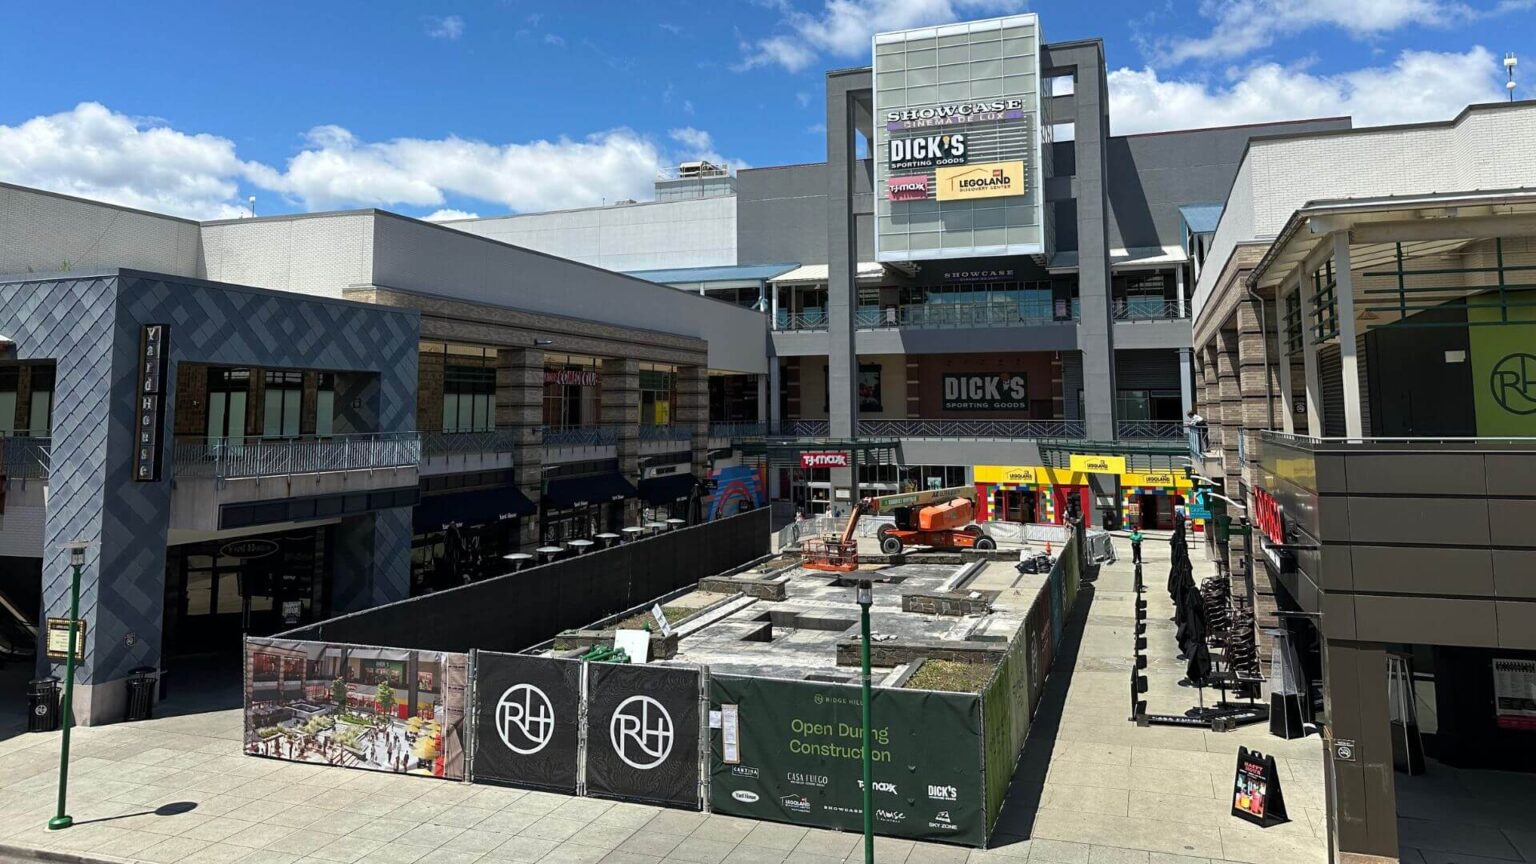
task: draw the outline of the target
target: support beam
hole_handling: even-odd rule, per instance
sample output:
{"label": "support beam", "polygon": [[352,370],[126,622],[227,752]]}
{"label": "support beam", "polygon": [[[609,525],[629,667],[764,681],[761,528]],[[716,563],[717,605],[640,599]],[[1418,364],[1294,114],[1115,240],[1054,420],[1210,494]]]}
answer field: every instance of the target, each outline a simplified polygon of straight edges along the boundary
{"label": "support beam", "polygon": [[771,282],[768,283],[771,294],[771,310],[770,327],[773,331],[779,329],[778,321],[779,319],[780,297],[781,286]]}
{"label": "support beam", "polygon": [[1323,437],[1323,427],[1321,412],[1321,392],[1318,369],[1317,347],[1311,325],[1310,309],[1315,292],[1312,269],[1299,271],[1299,288],[1301,296],[1302,336],[1307,424],[1307,435],[1314,437]]}
{"label": "support beam", "polygon": [[1362,418],[1357,347],[1353,281],[1351,267],[1349,235],[1345,232],[1333,234],[1334,266],[1336,285],[1335,293],[1338,321],[1346,437],[1357,439],[1364,437]]}

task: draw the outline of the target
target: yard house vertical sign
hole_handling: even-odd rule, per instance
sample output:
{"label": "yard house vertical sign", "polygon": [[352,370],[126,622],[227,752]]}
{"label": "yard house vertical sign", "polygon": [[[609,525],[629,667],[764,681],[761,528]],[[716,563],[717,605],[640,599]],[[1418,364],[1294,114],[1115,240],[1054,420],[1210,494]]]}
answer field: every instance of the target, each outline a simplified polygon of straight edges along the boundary
{"label": "yard house vertical sign", "polygon": [[160,440],[164,409],[164,389],[167,369],[168,325],[151,324],[142,326],[140,348],[140,381],[137,395],[136,424],[136,443],[134,465],[134,480],[142,482],[152,482],[160,480],[161,445]]}

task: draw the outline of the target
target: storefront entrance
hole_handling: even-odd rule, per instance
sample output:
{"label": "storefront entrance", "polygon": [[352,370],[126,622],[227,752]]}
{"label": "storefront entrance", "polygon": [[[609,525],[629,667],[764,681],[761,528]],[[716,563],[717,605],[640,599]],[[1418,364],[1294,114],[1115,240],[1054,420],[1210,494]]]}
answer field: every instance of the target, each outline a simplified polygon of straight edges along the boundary
{"label": "storefront entrance", "polygon": [[1056,485],[1047,493],[1042,493],[1042,498],[1047,494],[1052,495],[1053,516],[1049,521],[1055,524],[1066,524],[1066,518],[1072,506],[1069,502],[1075,498],[1079,515],[1086,520],[1094,512],[1090,490],[1087,485],[1079,486]]}
{"label": "storefront entrance", "polygon": [[275,534],[175,546],[167,549],[167,566],[164,643],[169,653],[192,654],[238,650],[245,636],[269,635],[328,616],[330,528],[315,528]]}
{"label": "storefront entrance", "polygon": [[1136,512],[1127,514],[1129,522],[1140,528],[1156,530],[1172,530],[1174,526],[1174,509],[1183,504],[1183,497],[1176,495],[1144,493],[1133,496],[1132,501]]}
{"label": "storefront entrance", "polygon": [[997,492],[995,498],[995,511],[992,518],[1002,521],[1021,523],[1033,523],[1039,521],[1036,517],[1038,510],[1037,503],[1038,493],[1033,490],[1005,490]]}

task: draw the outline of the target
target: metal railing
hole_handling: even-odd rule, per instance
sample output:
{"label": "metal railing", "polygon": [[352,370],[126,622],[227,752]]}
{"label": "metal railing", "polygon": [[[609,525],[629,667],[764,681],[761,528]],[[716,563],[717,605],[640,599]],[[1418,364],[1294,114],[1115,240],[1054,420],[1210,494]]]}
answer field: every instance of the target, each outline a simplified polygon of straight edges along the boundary
{"label": "metal railing", "polygon": [[1189,317],[1187,304],[1181,312],[1179,301],[1148,298],[1118,298],[1113,301],[1113,315],[1115,320],[1128,321],[1151,320],[1175,320]]}
{"label": "metal railing", "polygon": [[727,438],[732,439],[765,437],[767,430],[767,424],[759,422],[716,422],[710,424],[709,433],[710,438]]}
{"label": "metal railing", "polygon": [[803,420],[781,420],[777,434],[788,437],[830,437],[830,421],[825,419],[819,420]]}
{"label": "metal railing", "polygon": [[1186,435],[1186,426],[1178,421],[1121,420],[1116,422],[1116,438],[1124,440],[1177,440]]}
{"label": "metal railing", "polygon": [[693,436],[693,430],[685,426],[665,424],[658,424],[654,425],[640,424],[638,439],[643,442],[666,441],[690,441]]}
{"label": "metal railing", "polygon": [[859,424],[860,436],[906,438],[1000,438],[1084,438],[1086,433],[1084,421],[1059,419],[982,420],[954,419],[934,420],[907,419],[903,420],[862,420]]}
{"label": "metal railing", "polygon": [[618,436],[617,427],[601,425],[592,426],[544,427],[542,433],[544,447],[583,447],[610,446],[616,444]]}
{"label": "metal railing", "polygon": [[486,453],[507,453],[515,450],[518,430],[510,428],[497,428],[488,430],[461,432],[430,431],[422,433],[422,450],[424,457],[452,455],[472,455]]}
{"label": "metal railing", "polygon": [[0,435],[0,464],[4,464],[2,472],[6,477],[28,479],[47,479],[49,474],[51,451],[51,439],[46,437]]}
{"label": "metal railing", "polygon": [[1209,438],[1207,426],[1186,426],[1190,454],[1193,459],[1203,461],[1205,454],[1209,449]]}
{"label": "metal railing", "polygon": [[319,438],[268,439],[259,437],[205,438],[179,438],[174,445],[175,472],[178,477],[210,478],[217,479],[277,476],[400,467],[416,467],[420,464],[422,444],[420,434],[415,432],[369,433]]}
{"label": "metal railing", "polygon": [[1238,461],[1240,465],[1245,465],[1248,463],[1246,443],[1246,435],[1242,430],[1238,430],[1236,438],[1236,448]]}
{"label": "metal railing", "polygon": [[[952,329],[1025,326],[1073,322],[1080,316],[1078,300],[1021,300],[983,303],[923,303],[884,307],[861,307],[853,314],[856,329],[910,328],[915,329]],[[827,311],[818,309],[793,313],[781,310],[775,320],[775,329],[783,331],[810,330],[825,330],[829,328]]]}

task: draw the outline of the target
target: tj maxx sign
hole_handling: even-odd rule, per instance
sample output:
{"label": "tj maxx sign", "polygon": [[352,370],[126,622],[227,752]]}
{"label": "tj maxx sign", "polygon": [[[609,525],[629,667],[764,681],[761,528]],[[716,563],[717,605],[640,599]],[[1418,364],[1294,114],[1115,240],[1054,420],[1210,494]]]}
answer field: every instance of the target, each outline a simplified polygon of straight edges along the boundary
{"label": "tj maxx sign", "polygon": [[817,468],[845,468],[850,467],[850,457],[848,452],[823,452],[801,452],[800,457],[801,467],[806,469]]}

